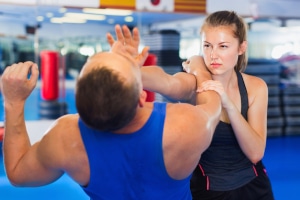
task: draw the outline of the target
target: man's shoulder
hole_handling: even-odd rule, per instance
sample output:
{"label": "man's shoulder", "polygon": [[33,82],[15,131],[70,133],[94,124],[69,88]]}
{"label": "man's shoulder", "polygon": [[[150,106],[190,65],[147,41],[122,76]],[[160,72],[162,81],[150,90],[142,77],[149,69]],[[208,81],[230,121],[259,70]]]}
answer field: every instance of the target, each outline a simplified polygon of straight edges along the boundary
{"label": "man's shoulder", "polygon": [[76,115],[72,114],[70,116],[69,114],[61,117],[54,121],[54,122],[49,128],[46,134],[48,136],[42,139],[46,139],[49,144],[53,144],[54,147],[55,145],[57,149],[72,149],[74,144],[81,143],[81,137],[78,125],[78,122],[79,116],[75,114]]}
{"label": "man's shoulder", "polygon": [[67,114],[62,116],[56,120],[57,122],[58,123],[62,125],[62,124],[69,123],[78,123],[79,117],[79,115],[77,114]]}
{"label": "man's shoulder", "polygon": [[[182,102],[178,102],[176,103],[167,103],[167,110],[169,110],[177,112],[179,110],[186,109],[187,112],[193,112],[196,107],[193,105],[188,103]],[[186,113],[181,113],[184,114]]]}
{"label": "man's shoulder", "polygon": [[70,135],[75,134],[77,133],[75,132],[79,132],[78,124],[79,116],[78,114],[68,114],[63,116],[62,116],[56,120],[54,122],[50,127],[49,132],[50,133],[55,137],[70,137]]}
{"label": "man's shoulder", "polygon": [[[177,118],[182,120],[182,119],[186,120],[188,119],[192,120],[195,118],[201,117],[199,111],[197,107],[188,103],[183,103],[179,102],[181,103],[168,103],[167,106],[167,116],[173,118]],[[188,123],[190,122],[186,122],[184,123]]]}

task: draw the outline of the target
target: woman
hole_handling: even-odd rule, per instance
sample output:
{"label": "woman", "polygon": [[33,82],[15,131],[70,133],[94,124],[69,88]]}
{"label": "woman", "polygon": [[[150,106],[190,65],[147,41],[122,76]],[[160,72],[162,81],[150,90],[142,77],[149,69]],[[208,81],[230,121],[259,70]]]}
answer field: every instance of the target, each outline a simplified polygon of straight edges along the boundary
{"label": "woman", "polygon": [[[247,62],[247,58],[246,54],[247,46],[246,36],[247,30],[242,18],[236,15],[236,13],[227,11],[222,11],[213,13],[207,17],[201,29],[201,34],[203,49],[203,58],[208,70],[211,72],[213,80],[206,82],[199,87],[198,92],[209,90],[214,90],[220,94],[222,102],[222,114],[211,144],[201,157],[199,165],[195,170],[191,182],[191,189],[194,199],[229,199],[270,200],[274,199],[271,185],[262,161],[266,145],[267,126],[268,89],[265,82],[260,78],[242,73],[245,69]],[[197,74],[197,68],[184,63],[183,66],[191,73]]]}
{"label": "woman", "polygon": [[[198,167],[194,171],[191,181],[191,188],[193,199],[224,200],[274,200],[271,185],[262,161],[266,145],[267,128],[268,89],[265,82],[260,78],[243,73],[247,64],[247,57],[246,53],[247,47],[247,28],[242,18],[234,12],[228,11],[218,11],[207,16],[201,29],[201,35],[203,59],[199,56],[194,56],[183,64],[184,70],[189,73],[179,72],[172,76],[166,73],[160,67],[142,67],[144,88],[150,91],[157,92],[171,99],[195,103],[195,91],[200,92],[207,90],[214,90],[221,96],[222,104],[222,112],[219,123],[215,131],[211,145],[201,156]],[[120,27],[116,29],[118,40],[123,40],[124,44],[137,47],[139,42],[136,29],[131,37],[130,31],[123,27],[123,34]],[[205,64],[212,76],[212,80],[200,84],[201,74],[197,72],[197,66]],[[113,43],[112,37],[108,36],[109,44]]]}

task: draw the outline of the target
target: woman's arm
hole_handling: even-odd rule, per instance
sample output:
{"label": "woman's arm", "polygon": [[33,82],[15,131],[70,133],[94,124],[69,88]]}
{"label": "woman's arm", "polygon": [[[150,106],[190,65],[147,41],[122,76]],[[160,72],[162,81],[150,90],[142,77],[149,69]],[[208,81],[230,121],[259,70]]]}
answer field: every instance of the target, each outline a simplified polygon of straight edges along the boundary
{"label": "woman's arm", "polygon": [[247,122],[240,114],[235,111],[227,110],[229,116],[231,121],[234,132],[241,148],[245,154],[253,163],[257,163],[259,161],[263,158],[266,146],[267,132],[267,119],[268,97],[268,89],[266,83],[261,79],[256,77],[250,76],[243,76],[247,87],[249,100],[248,118]]}
{"label": "woman's arm", "polygon": [[266,145],[267,127],[267,113],[268,95],[268,91],[266,83],[262,80],[256,77],[245,75],[244,78],[247,88],[249,102],[248,117],[248,121],[242,116],[240,111],[230,98],[226,93],[223,86],[221,82],[217,81],[207,81],[201,85],[203,86],[196,91],[200,92],[210,90],[218,92],[221,97],[222,107],[226,112],[228,119],[232,127],[238,142],[242,150],[252,163],[256,163],[262,159],[263,157]]}

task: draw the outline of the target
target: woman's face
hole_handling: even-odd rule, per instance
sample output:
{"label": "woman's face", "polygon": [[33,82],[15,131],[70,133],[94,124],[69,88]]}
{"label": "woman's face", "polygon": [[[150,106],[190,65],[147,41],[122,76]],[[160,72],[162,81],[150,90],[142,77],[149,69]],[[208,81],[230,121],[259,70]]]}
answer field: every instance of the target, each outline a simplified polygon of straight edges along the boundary
{"label": "woman's face", "polygon": [[216,27],[206,26],[202,31],[201,37],[202,41],[202,50],[204,58],[205,63],[208,68],[213,75],[222,74],[227,71],[234,69],[235,65],[236,65],[238,60],[238,56],[244,53],[245,49],[240,47],[239,43],[238,38],[234,37],[233,30],[233,26],[222,26]]}

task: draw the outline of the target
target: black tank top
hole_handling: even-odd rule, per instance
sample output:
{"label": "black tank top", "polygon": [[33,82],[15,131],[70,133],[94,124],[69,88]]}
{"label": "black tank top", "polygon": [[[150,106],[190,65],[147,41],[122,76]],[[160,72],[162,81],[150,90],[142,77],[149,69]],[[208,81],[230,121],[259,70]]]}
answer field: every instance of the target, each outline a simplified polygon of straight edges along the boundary
{"label": "black tank top", "polygon": [[[231,125],[227,123],[220,121],[216,128],[211,144],[207,150],[203,153],[200,160],[199,165],[202,175],[206,176],[207,186],[207,190],[221,191],[225,191],[232,190],[244,185],[252,180],[256,177],[256,172],[254,167],[250,160],[248,159],[242,151],[238,143]],[[236,74],[237,74],[239,91],[241,96],[241,113],[247,121],[248,101],[248,96],[247,92],[241,73],[237,71]],[[194,175],[196,176],[196,172]]]}

